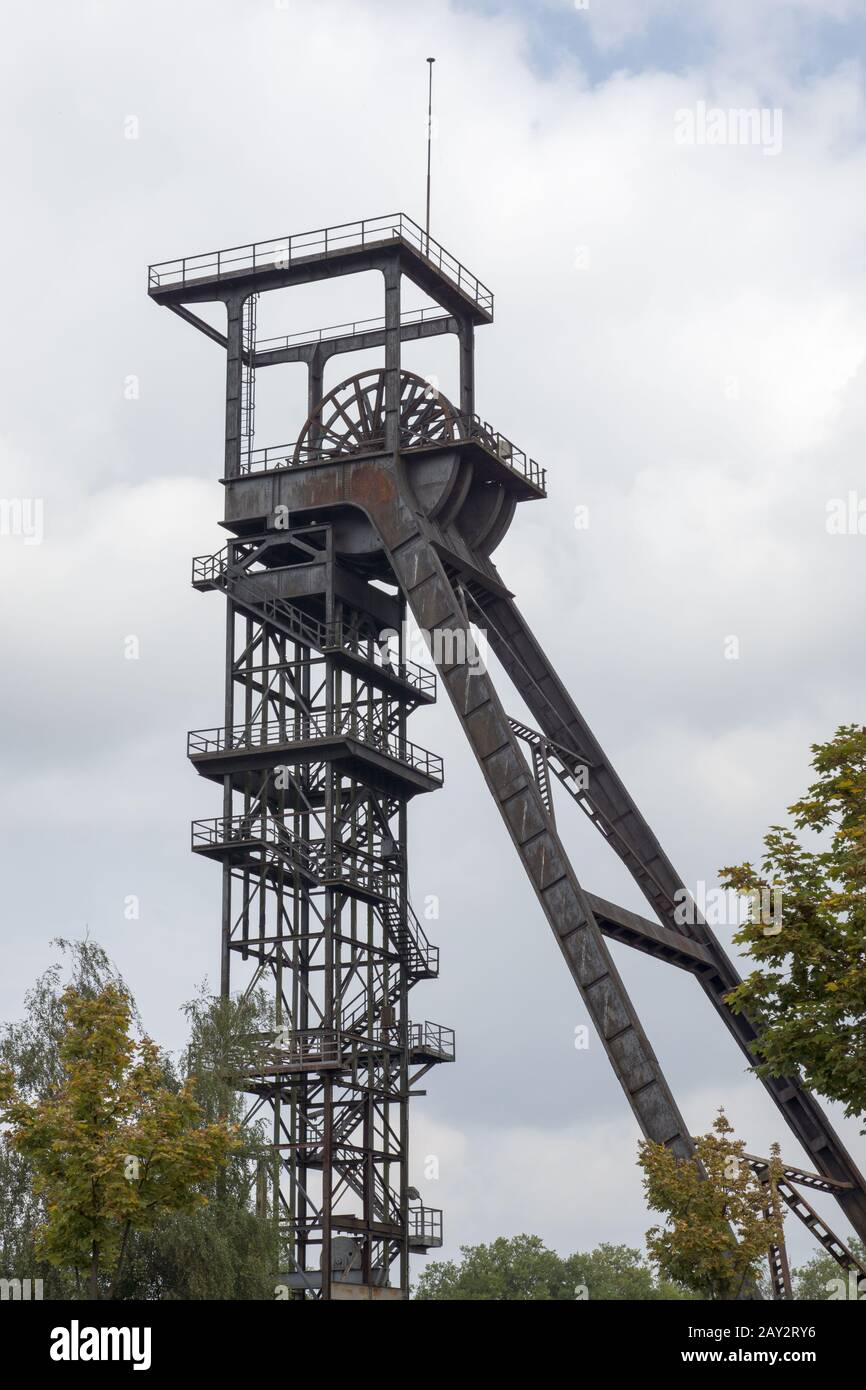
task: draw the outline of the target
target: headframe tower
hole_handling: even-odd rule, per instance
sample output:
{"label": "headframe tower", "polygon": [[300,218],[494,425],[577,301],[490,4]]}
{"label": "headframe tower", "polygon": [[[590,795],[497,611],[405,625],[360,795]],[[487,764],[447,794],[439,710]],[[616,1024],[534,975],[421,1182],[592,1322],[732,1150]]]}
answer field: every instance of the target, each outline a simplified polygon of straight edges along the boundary
{"label": "headframe tower", "polygon": [[[432,639],[433,662],[642,1133],[688,1157],[693,1142],[606,944],[610,936],[692,973],[751,1063],[756,1029],[723,1002],[740,977],[696,908],[681,922],[685,887],[521,615],[491,558],[521,502],[545,497],[545,471],[475,411],[474,332],[493,320],[493,296],[483,283],[408,216],[395,214],[150,266],[149,294],[219,344],[226,352],[224,549],[193,562],[193,585],[223,591],[228,605],[222,725],[190,733],[188,752],[198,772],[222,788],[222,814],[193,824],[192,848],[222,866],[221,991],[267,987],[274,1002],[274,1030],[254,1067],[238,1082],[250,1095],[250,1119],[267,1116],[273,1144],[267,1208],[281,1228],[283,1286],[296,1298],[408,1297],[410,1253],[442,1244],[442,1218],[408,1183],[408,1101],[421,1075],[456,1056],[452,1030],[410,1017],[411,986],[438,973],[438,953],[409,904],[407,822],[411,798],[442,785],[442,760],[409,739],[409,715],[436,697],[436,675],[405,658],[406,610]],[[371,271],[382,274],[384,313],[377,319],[263,341],[256,333],[257,298],[270,291]],[[767,1078],[763,1084],[818,1171],[785,1170],[835,1195],[860,1238],[866,1238],[866,1184],[820,1107],[796,1078]],[[650,920],[584,891],[556,831],[551,776],[559,780],[634,876],[656,917]],[[258,447],[254,433],[256,372],[281,362],[307,365],[308,419],[291,445]],[[460,393],[454,404],[401,364],[402,343],[442,334],[457,337]],[[475,648],[471,626],[481,627],[538,727],[509,719]],[[325,388],[324,369],[333,356],[376,349],[382,364]],[[808,1225],[847,1268],[862,1267],[809,1207]],[[408,279],[435,307],[404,313],[400,293]],[[224,303],[225,331],[202,318],[198,305]]]}

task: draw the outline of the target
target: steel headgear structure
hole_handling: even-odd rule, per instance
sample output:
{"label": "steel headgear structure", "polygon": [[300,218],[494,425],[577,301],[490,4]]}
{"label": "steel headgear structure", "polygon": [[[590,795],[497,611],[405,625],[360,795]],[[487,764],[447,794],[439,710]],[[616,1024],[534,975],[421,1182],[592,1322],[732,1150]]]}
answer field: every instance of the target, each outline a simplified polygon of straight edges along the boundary
{"label": "steel headgear structure", "polygon": [[[399,1298],[409,1296],[409,1253],[442,1245],[442,1212],[426,1207],[408,1181],[408,1100],[429,1068],[455,1058],[454,1032],[438,1024],[409,1020],[410,989],[438,973],[438,954],[408,902],[407,809],[412,797],[442,785],[442,760],[407,738],[409,714],[436,698],[436,675],[405,658],[406,609],[432,641],[433,661],[642,1133],[686,1158],[693,1143],[605,942],[609,936],[692,973],[750,1062],[755,1028],[723,1002],[740,977],[696,908],[682,924],[685,887],[523,619],[490,557],[513,519],[516,503],[545,497],[545,471],[475,413],[474,329],[493,320],[493,293],[410,218],[397,214],[150,266],[149,294],[226,349],[224,549],[193,562],[193,585],[226,594],[227,618],[223,724],[189,734],[188,752],[198,772],[222,788],[222,815],[193,823],[192,848],[222,865],[221,989],[268,987],[275,1023],[239,1084],[250,1096],[250,1122],[268,1120],[273,1143],[270,1175],[261,1174],[259,1205],[280,1225],[282,1291],[291,1298]],[[866,1240],[866,1185],[815,1099],[792,1076],[762,1082],[818,1172],[787,1168],[777,1191],[845,1269],[866,1273],[792,1184],[833,1192],[855,1232]],[[256,300],[269,291],[373,270],[384,277],[384,317],[266,341],[256,337]],[[558,779],[629,869],[656,915],[652,920],[593,896],[582,888],[556,831],[550,774]],[[256,371],[281,362],[307,364],[309,416],[296,442],[282,447],[254,447]],[[403,342],[453,333],[459,344],[459,402],[453,404],[400,364]],[[472,642],[471,624],[481,628],[538,727],[510,720]],[[324,391],[324,367],[333,355],[382,348],[384,363]],[[403,277],[422,289],[437,308],[401,312]],[[225,333],[203,320],[197,305],[225,303]],[[771,1264],[777,1297],[790,1290],[784,1251]],[[767,1175],[767,1160],[752,1159],[755,1172]]]}

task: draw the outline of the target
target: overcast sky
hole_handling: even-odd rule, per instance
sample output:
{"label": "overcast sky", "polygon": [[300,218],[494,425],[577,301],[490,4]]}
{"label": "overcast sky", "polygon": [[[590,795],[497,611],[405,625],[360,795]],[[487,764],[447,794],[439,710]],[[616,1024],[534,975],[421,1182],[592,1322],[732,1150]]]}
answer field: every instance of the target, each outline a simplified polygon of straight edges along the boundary
{"label": "overcast sky", "polygon": [[[548,468],[549,501],[523,505],[496,557],[504,578],[689,886],[716,884],[719,866],[757,855],[763,831],[807,785],[809,745],[863,715],[862,588],[866,535],[827,532],[827,504],[863,494],[866,181],[863,7],[850,0],[543,0],[411,5],[390,0],[49,1],[7,9],[2,52],[5,314],[0,495],[43,502],[44,539],[0,535],[3,605],[3,961],[0,1018],[17,1014],[27,985],[52,960],[51,937],[89,932],[108,949],[134,990],[150,1033],[172,1048],[184,1037],[179,1005],[219,966],[219,872],[188,853],[188,820],[218,812],[218,793],[186,765],[185,731],[221,720],[223,600],[189,589],[189,557],[220,546],[223,359],[219,348],[146,298],[147,263],[400,209],[423,219],[427,56],[436,55],[432,233],[496,291],[496,324],[478,331],[478,410]],[[445,756],[446,788],[411,807],[412,898],[440,897],[441,980],[416,987],[411,1012],[457,1028],[458,1061],[429,1078],[427,1099],[413,1102],[413,1175],[429,1204],[445,1207],[446,1247],[531,1230],[565,1252],[609,1240],[639,1244],[648,1225],[635,1164],[636,1128],[598,1042],[576,1052],[573,1031],[587,1017],[448,705],[414,716],[412,737]],[[614,953],[691,1129],[706,1130],[721,1102],[754,1152],[778,1138],[791,1162],[804,1160],[692,979],[618,946]],[[262,330],[293,332],[380,310],[380,281],[362,278],[274,299]],[[642,910],[640,894],[568,802],[558,815],[579,876],[588,889]],[[260,444],[293,440],[301,426],[299,369],[260,374]],[[765,122],[752,142],[701,142],[699,125],[711,109],[763,109]],[[406,353],[405,364],[454,384],[456,353],[451,339]],[[853,1123],[839,1125],[863,1165],[866,1151]],[[422,1176],[428,1154],[440,1158],[438,1182]],[[123,659],[128,636],[140,639],[140,660]],[[140,898],[140,919],[124,918],[127,896]],[[812,1248],[792,1231],[795,1258]]]}

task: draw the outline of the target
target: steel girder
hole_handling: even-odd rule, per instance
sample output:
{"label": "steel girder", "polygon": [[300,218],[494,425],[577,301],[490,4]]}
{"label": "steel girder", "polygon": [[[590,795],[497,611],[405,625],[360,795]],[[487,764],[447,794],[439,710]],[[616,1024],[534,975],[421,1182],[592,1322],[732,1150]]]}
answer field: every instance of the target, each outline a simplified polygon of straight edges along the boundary
{"label": "steel girder", "polygon": [[[745,1014],[734,1014],[724,1000],[742,979],[695,905],[689,915],[695,924],[683,923],[677,907],[692,898],[646,821],[566,690],[513,600],[473,586],[473,597],[486,622],[491,647],[545,735],[559,749],[558,757],[591,768],[586,789],[572,794],[631,873],[667,930],[700,947],[709,956],[709,964],[691,967],[707,997],[752,1066],[758,1060],[753,1049],[758,1030]],[[860,1239],[866,1239],[866,1182],[820,1105],[796,1077],[764,1077],[760,1079],[794,1135],[824,1176],[846,1185],[834,1193]]]}

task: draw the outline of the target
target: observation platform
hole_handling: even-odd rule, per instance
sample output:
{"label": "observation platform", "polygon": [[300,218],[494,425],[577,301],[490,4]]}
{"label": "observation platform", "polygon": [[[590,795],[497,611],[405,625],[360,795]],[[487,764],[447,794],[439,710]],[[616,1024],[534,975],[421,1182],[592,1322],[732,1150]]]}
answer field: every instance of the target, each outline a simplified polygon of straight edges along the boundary
{"label": "observation platform", "polygon": [[387,1028],[376,1026],[371,1030],[357,1029],[353,1032],[326,1028],[292,1031],[283,1042],[268,1047],[263,1057],[238,1078],[247,1091],[267,1090],[287,1075],[309,1072],[351,1072],[362,1062],[375,1055],[400,1052],[408,1045],[410,1064],[427,1066],[455,1060],[455,1031],[442,1025],[426,1023],[408,1023],[408,1033],[399,1027]]}
{"label": "observation platform", "polygon": [[263,813],[196,820],[191,825],[191,849],[202,856],[229,862],[236,867],[260,870],[263,856],[290,866],[310,884],[337,888],[365,901],[383,902],[393,896],[394,886],[389,864],[382,858],[350,844],[336,844],[327,850],[323,841],[308,841],[294,835],[278,820]]}
{"label": "observation platform", "polygon": [[[403,213],[395,213],[151,264],[148,270],[148,293],[153,300],[171,307],[226,298],[226,291],[248,288],[250,294],[280,287],[313,282],[352,272],[381,268],[385,260],[396,256],[403,274],[446,309],[477,325],[493,322],[493,292],[411,218]],[[213,337],[214,333],[192,315],[184,315]]]}
{"label": "observation platform", "polygon": [[[409,457],[456,450],[472,461],[479,479],[497,483],[520,500],[538,500],[546,497],[546,469],[508,438],[476,414],[457,414],[450,419],[451,433],[444,438],[438,420],[428,433],[417,429],[401,431],[400,453]],[[339,450],[332,448],[313,450],[299,449],[296,444],[268,445],[242,455],[239,478],[223,478],[225,484],[233,485],[246,478],[314,465],[337,463],[385,454],[384,439],[371,438],[363,448]]]}
{"label": "observation platform", "polygon": [[[249,572],[231,568],[228,545],[214,554],[194,557],[192,564],[192,586],[200,591],[219,590],[227,593],[237,605],[256,616],[271,622],[292,637],[324,655],[331,656],[341,668],[413,705],[436,703],[437,679],[433,671],[409,660],[391,660],[381,646],[372,640],[361,641],[340,623],[326,623],[304,611],[287,597],[308,597],[326,592],[328,568],[323,560],[306,566],[295,564]],[[347,582],[341,585],[342,566],[333,565],[334,592],[358,600]],[[383,619],[383,628],[390,625]]]}
{"label": "observation platform", "polygon": [[192,731],[188,736],[188,756],[200,774],[220,784],[225,776],[231,776],[234,789],[256,791],[263,771],[277,766],[341,761],[361,780],[407,797],[436,789],[444,783],[444,765],[441,756],[357,718],[350,712],[307,716],[295,724],[257,724]]}

